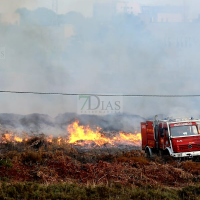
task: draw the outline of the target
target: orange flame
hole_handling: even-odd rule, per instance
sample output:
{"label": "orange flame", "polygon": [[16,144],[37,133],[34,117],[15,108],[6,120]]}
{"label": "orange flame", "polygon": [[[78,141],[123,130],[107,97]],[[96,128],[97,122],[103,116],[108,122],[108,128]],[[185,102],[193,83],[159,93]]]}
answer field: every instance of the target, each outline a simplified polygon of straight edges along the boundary
{"label": "orange flame", "polygon": [[18,136],[13,134],[14,133],[6,133],[2,135],[1,141],[2,143],[13,142],[23,142],[23,139],[19,137]]}
{"label": "orange flame", "polygon": [[12,132],[10,135],[9,133],[4,135],[5,139],[5,140],[10,142],[12,137]]}
{"label": "orange flame", "polygon": [[135,132],[135,134],[129,133],[120,132],[118,137],[114,137],[115,140],[120,142],[121,143],[129,144],[133,144],[137,146],[140,146],[141,144],[141,133],[139,133]]}
{"label": "orange flame", "polygon": [[79,125],[79,121],[75,121],[74,123],[69,125],[67,129],[70,135],[69,134],[69,138],[68,143],[77,144],[81,145],[82,146],[89,143],[94,142],[98,145],[101,146],[107,143],[111,144],[112,145],[116,145],[117,143],[121,143],[139,146],[140,144],[141,146],[141,134],[136,132],[138,134],[127,133],[121,132],[120,131],[119,136],[115,136],[114,138],[110,138],[105,136],[100,133],[101,128],[97,127],[96,130],[96,131],[91,130],[89,125],[85,126],[83,126]]}
{"label": "orange flame", "polygon": [[18,142],[22,142],[23,140],[23,139],[16,136],[14,136],[14,141]]}
{"label": "orange flame", "polygon": [[68,129],[67,129],[70,134],[68,143],[74,143],[80,140],[89,141],[93,141],[98,145],[100,146],[106,143],[108,143],[112,144],[112,141],[108,138],[102,137],[101,133],[99,131],[102,129],[100,128],[98,126],[96,131],[91,130],[89,126],[89,125],[85,127],[83,126],[79,126],[79,121],[75,121],[74,123],[68,126]]}
{"label": "orange flame", "polygon": [[47,142],[52,143],[53,140],[53,136],[51,135],[49,135],[47,139]]}
{"label": "orange flame", "polygon": [[62,144],[61,143],[61,139],[63,138],[59,137],[57,141],[58,145]]}

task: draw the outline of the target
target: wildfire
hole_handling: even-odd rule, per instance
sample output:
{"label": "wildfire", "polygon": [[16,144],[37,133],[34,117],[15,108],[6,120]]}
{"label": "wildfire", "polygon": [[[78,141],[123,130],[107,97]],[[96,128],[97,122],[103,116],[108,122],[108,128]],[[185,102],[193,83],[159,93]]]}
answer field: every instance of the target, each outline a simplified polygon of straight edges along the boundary
{"label": "wildfire", "polygon": [[105,144],[115,145],[118,144],[127,144],[139,146],[141,143],[141,134],[136,132],[134,133],[136,134],[120,132],[118,136],[112,137],[114,138],[107,137],[100,133],[101,128],[97,127],[95,132],[92,130],[89,125],[85,126],[83,126],[79,125],[79,121],[75,121],[73,124],[69,125],[67,129],[70,135],[69,134],[69,139],[68,141],[69,143],[82,145],[87,144],[93,142],[97,145],[101,146]]}
{"label": "wildfire", "polygon": [[[53,143],[54,141],[57,145],[66,144],[66,143],[71,144],[83,146],[90,146],[93,144],[99,146],[101,146],[107,144],[113,146],[121,144],[130,145],[140,146],[141,144],[141,134],[136,131],[135,131],[134,135],[133,133],[127,133],[123,132],[115,133],[114,136],[105,134],[100,127],[96,127],[95,130],[92,130],[89,125],[85,126],[83,126],[79,125],[79,121],[78,120],[68,126],[67,130],[69,134],[67,138],[60,137],[54,138],[52,135],[46,136],[46,141],[49,143]],[[32,138],[27,134],[23,132],[23,136],[21,137],[18,135],[11,132],[7,133],[1,135],[0,142],[1,143],[9,143],[7,142],[21,143],[25,141],[27,141]]]}
{"label": "wildfire", "polygon": [[57,141],[58,145],[62,144],[61,143],[61,139],[63,138],[59,137]]}
{"label": "wildfire", "polygon": [[53,136],[51,135],[47,137],[47,141],[50,143],[54,142],[53,141]]}
{"label": "wildfire", "polygon": [[135,134],[129,133],[120,132],[118,137],[114,137],[115,142],[116,141],[119,141],[119,143],[133,144],[137,146],[140,146],[141,144],[141,133],[140,133],[135,132]]}
{"label": "wildfire", "polygon": [[89,126],[89,125],[85,127],[83,126],[79,126],[79,121],[75,121],[74,123],[68,126],[68,129],[67,129],[70,134],[69,139],[69,143],[76,143],[76,142],[81,140],[86,141],[93,141],[100,146],[106,143],[110,143],[112,144],[111,140],[108,138],[104,138],[99,131],[102,129],[98,127],[96,128],[97,130],[95,131],[91,130]]}
{"label": "wildfire", "polygon": [[14,140],[17,142],[22,142],[24,140],[22,138],[15,136],[14,135]]}
{"label": "wildfire", "polygon": [[6,133],[4,134],[3,134],[1,139],[1,143],[14,142],[21,142],[24,140],[13,133]]}

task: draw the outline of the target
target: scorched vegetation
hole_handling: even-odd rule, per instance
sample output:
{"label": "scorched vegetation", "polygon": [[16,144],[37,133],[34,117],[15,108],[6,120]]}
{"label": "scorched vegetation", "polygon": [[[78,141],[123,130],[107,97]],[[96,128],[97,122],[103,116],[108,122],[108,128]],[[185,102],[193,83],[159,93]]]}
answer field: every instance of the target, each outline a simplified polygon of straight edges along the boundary
{"label": "scorched vegetation", "polygon": [[144,157],[144,153],[140,150],[126,150],[115,147],[83,150],[82,148],[75,147],[62,141],[58,144],[57,140],[50,142],[42,134],[41,136],[29,138],[27,141],[16,143],[9,142],[1,144],[0,165],[0,177],[1,181],[0,194],[0,199],[181,199],[195,199],[199,198],[200,190],[200,163],[195,163],[191,161],[177,162],[172,160],[166,161],[159,157],[149,160]]}

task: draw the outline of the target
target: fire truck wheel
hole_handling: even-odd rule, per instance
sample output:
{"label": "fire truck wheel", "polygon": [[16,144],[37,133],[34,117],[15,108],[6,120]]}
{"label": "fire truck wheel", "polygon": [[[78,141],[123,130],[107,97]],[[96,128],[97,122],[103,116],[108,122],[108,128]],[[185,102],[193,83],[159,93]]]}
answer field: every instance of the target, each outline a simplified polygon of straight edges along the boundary
{"label": "fire truck wheel", "polygon": [[149,152],[145,152],[145,156],[146,158],[150,158],[150,156]]}
{"label": "fire truck wheel", "polygon": [[150,152],[149,148],[146,148],[145,153],[145,157],[147,158],[151,158],[152,156]]}
{"label": "fire truck wheel", "polygon": [[164,153],[163,150],[159,150],[158,152],[158,156],[161,157],[163,157]]}
{"label": "fire truck wheel", "polygon": [[173,159],[170,155],[168,150],[164,150],[163,152],[163,156],[162,156],[165,162],[167,163],[173,160]]}

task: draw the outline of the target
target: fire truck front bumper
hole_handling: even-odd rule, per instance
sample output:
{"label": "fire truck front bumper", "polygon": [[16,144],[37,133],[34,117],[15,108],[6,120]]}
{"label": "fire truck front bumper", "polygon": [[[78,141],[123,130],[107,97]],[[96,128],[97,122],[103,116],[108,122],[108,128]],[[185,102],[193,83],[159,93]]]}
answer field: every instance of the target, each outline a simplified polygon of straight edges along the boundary
{"label": "fire truck front bumper", "polygon": [[195,151],[191,152],[187,152],[175,153],[170,153],[171,156],[176,158],[177,156],[177,158],[180,157],[191,157],[200,156],[200,151]]}

